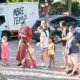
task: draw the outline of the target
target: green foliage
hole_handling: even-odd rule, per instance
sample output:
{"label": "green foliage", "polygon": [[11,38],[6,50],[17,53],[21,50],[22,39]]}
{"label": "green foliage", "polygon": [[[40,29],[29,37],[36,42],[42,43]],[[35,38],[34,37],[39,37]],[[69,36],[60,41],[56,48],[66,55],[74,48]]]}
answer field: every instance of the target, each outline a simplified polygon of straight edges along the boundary
{"label": "green foliage", "polygon": [[[39,0],[40,5],[41,4],[44,4],[45,2],[45,0]],[[50,6],[52,4],[52,0],[47,0],[47,2]]]}
{"label": "green foliage", "polygon": [[47,0],[48,4],[51,5],[53,1],[51,0]]}
{"label": "green foliage", "polygon": [[57,2],[53,4],[52,7],[57,8],[62,8],[66,5],[62,4],[60,3],[62,2]]}
{"label": "green foliage", "polygon": [[55,2],[57,3],[52,4],[52,7],[55,9],[63,9],[63,11],[67,11],[67,9],[66,5],[65,5],[60,2]]}
{"label": "green foliage", "polygon": [[4,0],[0,1],[1,3],[2,1],[7,3],[16,2],[31,2],[33,0]]}
{"label": "green foliage", "polygon": [[80,16],[80,6],[78,2],[74,1],[72,4],[72,14],[75,16]]}
{"label": "green foliage", "polygon": [[41,4],[44,4],[45,2],[45,0],[39,0],[40,5]]}
{"label": "green foliage", "polygon": [[6,0],[0,0],[0,3],[2,3],[6,2]]}
{"label": "green foliage", "polygon": [[32,2],[32,0],[23,0],[23,2]]}

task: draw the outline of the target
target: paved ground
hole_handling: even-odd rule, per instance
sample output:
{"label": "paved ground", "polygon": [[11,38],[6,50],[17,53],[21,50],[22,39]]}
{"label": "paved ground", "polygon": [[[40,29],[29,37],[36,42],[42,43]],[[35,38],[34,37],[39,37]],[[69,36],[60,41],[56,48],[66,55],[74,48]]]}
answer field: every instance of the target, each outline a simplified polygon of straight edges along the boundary
{"label": "paved ground", "polygon": [[[73,76],[71,77],[67,75],[66,74],[64,70],[61,66],[63,65],[63,56],[61,50],[62,52],[62,48],[61,44],[58,44],[56,50],[55,58],[56,62],[55,66],[46,70],[41,69],[41,67],[37,67],[36,69],[22,68],[17,67],[17,64],[15,63],[17,63],[15,59],[16,53],[17,53],[17,49],[18,41],[16,40],[14,41],[10,41],[9,43],[10,47],[9,45],[10,49],[10,53],[9,66],[6,67],[2,65],[2,61],[0,61],[0,72],[2,75],[0,77],[3,75],[6,79],[7,77],[7,80],[80,80],[80,78],[77,77],[79,76]],[[35,45],[35,43],[32,43],[32,44],[35,49],[35,54],[37,58],[37,60],[39,63],[40,64],[41,59],[40,55],[41,56],[40,52],[40,48]],[[1,78],[0,80],[2,80]]]}

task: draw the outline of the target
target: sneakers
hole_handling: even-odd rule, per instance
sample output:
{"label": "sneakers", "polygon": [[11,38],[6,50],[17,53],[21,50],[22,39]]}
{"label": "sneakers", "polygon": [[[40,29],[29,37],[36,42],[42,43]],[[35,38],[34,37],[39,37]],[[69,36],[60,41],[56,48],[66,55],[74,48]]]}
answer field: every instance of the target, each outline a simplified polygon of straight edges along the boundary
{"label": "sneakers", "polygon": [[76,71],[73,73],[67,74],[70,76],[78,75],[78,72]]}
{"label": "sneakers", "polygon": [[48,69],[48,66],[42,66],[42,69]]}
{"label": "sneakers", "polygon": [[73,71],[71,70],[66,71],[67,74],[69,74]]}
{"label": "sneakers", "polygon": [[66,68],[65,71],[68,75],[69,74],[72,72],[72,69],[68,68]]}
{"label": "sneakers", "polygon": [[21,66],[23,64],[20,63],[16,66]]}
{"label": "sneakers", "polygon": [[18,67],[22,68],[25,66],[21,65]]}

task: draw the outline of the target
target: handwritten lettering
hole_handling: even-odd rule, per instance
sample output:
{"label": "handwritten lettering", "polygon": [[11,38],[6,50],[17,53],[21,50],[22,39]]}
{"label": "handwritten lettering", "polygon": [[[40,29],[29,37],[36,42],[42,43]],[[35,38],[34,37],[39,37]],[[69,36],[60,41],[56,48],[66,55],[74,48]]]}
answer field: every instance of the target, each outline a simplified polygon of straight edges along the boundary
{"label": "handwritten lettering", "polygon": [[20,24],[20,22],[24,20],[24,22],[27,18],[27,16],[24,12],[24,7],[22,7],[14,9],[13,13],[14,19],[14,25],[16,25]]}

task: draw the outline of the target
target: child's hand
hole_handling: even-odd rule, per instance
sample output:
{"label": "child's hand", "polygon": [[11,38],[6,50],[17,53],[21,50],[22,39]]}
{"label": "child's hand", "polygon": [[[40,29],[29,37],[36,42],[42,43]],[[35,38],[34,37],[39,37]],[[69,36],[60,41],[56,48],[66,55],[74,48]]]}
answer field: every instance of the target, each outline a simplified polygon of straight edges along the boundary
{"label": "child's hand", "polygon": [[35,45],[38,46],[40,45],[40,42],[39,42]]}

